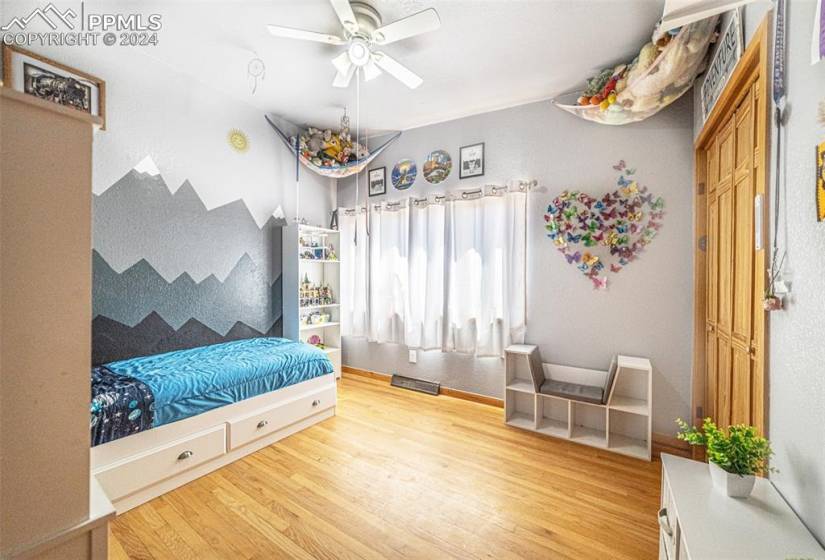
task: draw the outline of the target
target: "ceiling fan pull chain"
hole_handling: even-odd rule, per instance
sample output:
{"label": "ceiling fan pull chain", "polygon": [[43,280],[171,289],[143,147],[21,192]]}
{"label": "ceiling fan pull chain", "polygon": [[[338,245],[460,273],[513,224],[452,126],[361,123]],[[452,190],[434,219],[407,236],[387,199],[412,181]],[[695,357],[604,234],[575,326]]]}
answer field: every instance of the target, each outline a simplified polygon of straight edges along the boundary
{"label": "ceiling fan pull chain", "polygon": [[[357,68],[355,72],[356,86],[356,145],[355,149],[356,153],[356,159],[360,144],[360,85],[361,69]],[[356,208],[359,208],[359,177],[360,173],[355,173],[356,181]],[[358,244],[358,239],[357,216],[356,218],[355,236],[354,239],[356,248]]]}

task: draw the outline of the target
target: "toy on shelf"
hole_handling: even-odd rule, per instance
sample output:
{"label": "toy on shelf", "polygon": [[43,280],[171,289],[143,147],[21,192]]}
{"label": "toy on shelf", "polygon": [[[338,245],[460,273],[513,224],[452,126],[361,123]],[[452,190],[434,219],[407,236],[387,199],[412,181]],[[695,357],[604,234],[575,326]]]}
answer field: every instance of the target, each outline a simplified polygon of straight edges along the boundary
{"label": "toy on shelf", "polygon": [[[300,237],[299,242],[300,258],[304,260],[334,261],[338,260],[333,244],[324,244],[320,242],[314,237]],[[326,242],[326,238],[323,236],[324,242]]]}
{"label": "toy on shelf", "polygon": [[703,69],[707,54],[715,34],[718,17],[711,17],[662,34],[654,33],[653,39],[643,46],[633,62],[606,69],[587,81],[587,87],[580,93],[566,93],[552,101],[556,106],[587,120],[607,125],[622,125],[640,121],[650,117],[676,100],[691,88],[696,77]]}
{"label": "toy on shelf", "polygon": [[331,315],[328,313],[322,312],[318,310],[315,310],[301,316],[301,324],[306,326],[313,325],[322,325],[331,321]]}
{"label": "toy on shelf", "polygon": [[307,274],[299,287],[299,307],[315,307],[325,305],[330,305],[335,303],[332,288],[328,285],[313,284],[309,279]]}
{"label": "toy on shelf", "polygon": [[326,347],[321,337],[317,334],[313,334],[307,338],[306,342],[321,349],[325,349]]}

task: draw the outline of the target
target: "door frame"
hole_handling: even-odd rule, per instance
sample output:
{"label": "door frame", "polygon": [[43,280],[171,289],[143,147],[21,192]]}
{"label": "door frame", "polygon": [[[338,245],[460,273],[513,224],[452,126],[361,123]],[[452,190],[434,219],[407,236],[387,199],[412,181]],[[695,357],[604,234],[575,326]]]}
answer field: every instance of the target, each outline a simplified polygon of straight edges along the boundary
{"label": "door frame", "polygon": [[[768,190],[770,155],[771,90],[769,44],[772,12],[770,10],[763,19],[694,143],[694,232],[695,236],[694,257],[694,341],[691,417],[694,425],[700,425],[706,408],[706,343],[705,320],[707,291],[706,280],[707,269],[706,254],[707,163],[705,152],[741,101],[749,93],[752,84],[756,83],[756,96],[755,133],[758,145],[754,155],[755,175],[755,194],[762,194],[762,250],[755,251],[753,266],[755,272],[754,301],[760,304],[767,279],[766,254],[768,234]],[[766,343],[767,313],[759,313],[754,316],[753,333],[760,349],[754,357],[753,382],[755,390],[753,399],[761,403],[762,409],[754,414],[754,424],[761,433],[767,434],[767,350]],[[701,450],[693,447],[694,458],[701,458]]]}

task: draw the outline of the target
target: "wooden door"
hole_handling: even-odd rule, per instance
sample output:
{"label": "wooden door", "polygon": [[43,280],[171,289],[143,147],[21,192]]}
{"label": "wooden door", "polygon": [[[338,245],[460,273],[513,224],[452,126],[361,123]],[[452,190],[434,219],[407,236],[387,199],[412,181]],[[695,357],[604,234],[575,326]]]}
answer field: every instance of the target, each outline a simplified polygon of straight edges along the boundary
{"label": "wooden door", "polygon": [[694,341],[693,420],[696,426],[708,415],[723,427],[737,422],[751,424],[765,434],[766,386],[765,355],[766,314],[762,308],[762,299],[767,281],[765,239],[755,219],[756,197],[762,197],[760,222],[767,225],[768,201],[765,197],[768,183],[770,103],[770,19],[766,16],[760,24],[704,125],[695,143],[695,229],[697,241],[694,257]]}
{"label": "wooden door", "polygon": [[754,268],[754,198],[755,192],[754,153],[756,149],[754,119],[754,96],[750,91],[735,108],[720,129],[706,153],[708,190],[706,214],[707,240],[706,315],[705,365],[706,369],[706,415],[712,417],[721,426],[753,422],[753,363],[757,342],[753,337],[753,322],[758,301],[754,296],[755,273]]}

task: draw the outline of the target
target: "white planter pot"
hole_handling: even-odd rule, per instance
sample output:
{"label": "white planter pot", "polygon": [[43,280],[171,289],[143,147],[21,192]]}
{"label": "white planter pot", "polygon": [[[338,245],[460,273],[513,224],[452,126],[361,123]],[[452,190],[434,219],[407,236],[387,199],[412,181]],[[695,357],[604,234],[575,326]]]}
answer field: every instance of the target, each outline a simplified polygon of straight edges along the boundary
{"label": "white planter pot", "polygon": [[730,497],[741,498],[747,498],[751,493],[755,483],[755,479],[754,475],[749,475],[741,476],[737,474],[727,472],[713,462],[708,462],[709,469],[714,488]]}

